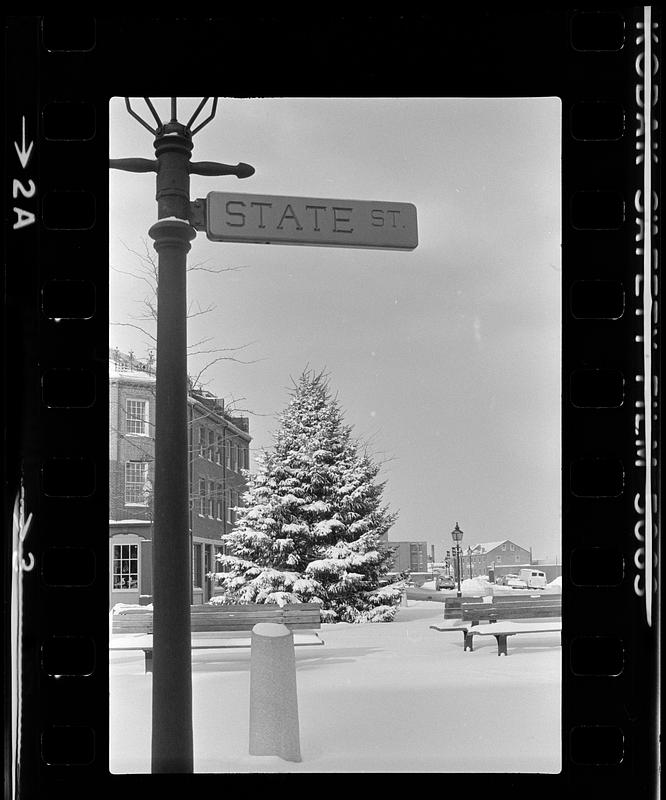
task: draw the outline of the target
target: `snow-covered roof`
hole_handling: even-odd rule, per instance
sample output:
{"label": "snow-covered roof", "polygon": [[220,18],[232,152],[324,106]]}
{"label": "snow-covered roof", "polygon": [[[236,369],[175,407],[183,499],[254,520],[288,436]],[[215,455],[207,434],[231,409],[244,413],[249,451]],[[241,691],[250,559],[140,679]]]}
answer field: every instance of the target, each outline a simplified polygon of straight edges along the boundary
{"label": "snow-covered roof", "polygon": [[469,547],[471,547],[473,551],[476,550],[479,552],[488,552],[500,546],[508,541],[507,539],[495,541],[479,543],[465,546],[463,546],[464,551]]}
{"label": "snow-covered roof", "polygon": [[[506,539],[496,541],[479,543],[465,546],[463,543],[463,550],[467,551],[470,546],[472,550],[481,553],[487,553],[511,541],[512,540],[507,539]],[[521,547],[521,549],[526,549],[518,545],[514,542],[511,543],[517,547]]]}
{"label": "snow-covered roof", "polygon": [[151,374],[144,371],[124,369],[117,369],[114,363],[110,359],[109,364],[109,379],[111,380],[118,379],[148,383],[154,383],[156,379],[154,374]]}

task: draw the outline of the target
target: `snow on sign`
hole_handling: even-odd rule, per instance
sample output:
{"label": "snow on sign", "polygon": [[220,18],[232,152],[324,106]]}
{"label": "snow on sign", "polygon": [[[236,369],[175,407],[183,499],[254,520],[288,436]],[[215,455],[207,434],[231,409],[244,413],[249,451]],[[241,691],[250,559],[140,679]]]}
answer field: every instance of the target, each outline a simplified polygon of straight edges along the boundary
{"label": "snow on sign", "polygon": [[414,250],[418,243],[416,206],[408,203],[311,198],[218,192],[210,192],[206,199],[206,233],[209,240],[356,248],[370,248],[404,250]]}

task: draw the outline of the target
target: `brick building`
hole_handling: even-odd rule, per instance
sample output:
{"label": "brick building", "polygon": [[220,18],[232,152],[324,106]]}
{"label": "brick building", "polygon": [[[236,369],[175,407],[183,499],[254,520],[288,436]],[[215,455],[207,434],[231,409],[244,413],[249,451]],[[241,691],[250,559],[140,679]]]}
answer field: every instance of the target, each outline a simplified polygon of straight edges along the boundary
{"label": "brick building", "polygon": [[387,541],[385,544],[394,551],[393,563],[390,569],[394,572],[399,572],[407,570],[411,572],[426,572],[428,568],[428,544],[424,541]]}
{"label": "brick building", "polygon": [[[110,563],[109,590],[110,604],[148,602],[152,594],[152,485],[154,469],[155,373],[153,362],[140,363],[130,354],[111,350],[109,362],[109,475],[110,505],[109,509]],[[240,470],[249,469],[249,423],[246,417],[233,416],[226,411],[223,401],[206,392],[190,390],[188,401],[189,501],[190,534],[191,538],[192,600],[193,604],[205,602],[213,593],[212,580],[205,576],[216,569],[215,555],[223,550],[221,536],[232,528],[235,518],[234,507],[239,506],[246,484]]]}
{"label": "brick building", "polygon": [[508,572],[516,571],[516,567],[524,566],[531,564],[531,551],[520,546],[510,540],[506,539],[497,541],[479,543],[466,546],[463,541],[461,552],[461,571],[463,579],[470,577],[470,567],[471,569],[471,577],[482,575],[488,575],[490,570],[506,567]]}

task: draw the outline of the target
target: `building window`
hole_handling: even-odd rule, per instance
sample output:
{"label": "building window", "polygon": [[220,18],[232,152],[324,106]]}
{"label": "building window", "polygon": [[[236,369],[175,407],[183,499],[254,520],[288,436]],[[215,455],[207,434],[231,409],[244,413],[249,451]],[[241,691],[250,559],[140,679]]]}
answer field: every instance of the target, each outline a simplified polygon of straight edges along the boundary
{"label": "building window", "polygon": [[228,489],[226,498],[227,504],[227,508],[226,521],[231,524],[232,522],[232,493],[231,489]]}
{"label": "building window", "polygon": [[121,591],[124,590],[138,590],[138,544],[118,544],[113,546],[112,573],[112,582],[113,590]]}
{"label": "building window", "polygon": [[223,520],[223,488],[222,484],[216,484],[216,516],[218,520]]}
{"label": "building window", "polygon": [[506,551],[506,543],[504,544],[502,544],[502,551]]}
{"label": "building window", "polygon": [[221,465],[223,456],[222,457],[223,447],[223,439],[221,435],[217,435],[217,444],[215,452],[215,462],[219,465]]}
{"label": "building window", "polygon": [[235,441],[231,446],[231,470],[235,472],[238,470],[238,449]]}
{"label": "building window", "polygon": [[138,461],[128,461],[125,465],[125,505],[144,506],[148,505],[147,499],[148,493],[147,485],[148,471],[148,462]]}
{"label": "building window", "polygon": [[510,550],[513,551],[515,550],[515,546],[511,543],[509,545]]}
{"label": "building window", "polygon": [[501,556],[497,556],[495,560],[498,563],[502,562],[501,561]]}
{"label": "building window", "polygon": [[198,455],[201,457],[205,457],[206,443],[206,429],[200,426],[199,431],[199,442]]}
{"label": "building window", "polygon": [[227,468],[230,469],[231,465],[231,446],[228,440],[225,443],[225,463]]}
{"label": "building window", "polygon": [[208,431],[208,453],[207,457],[211,462],[215,460],[215,435],[214,431]]}
{"label": "building window", "polygon": [[193,560],[192,567],[193,585],[198,588],[202,588],[202,544],[193,544],[193,554],[192,558]]}
{"label": "building window", "polygon": [[208,508],[208,516],[213,519],[215,508],[215,484],[212,482],[209,483]]}
{"label": "building window", "polygon": [[203,478],[199,478],[199,515],[202,516],[206,513],[206,480]]}
{"label": "building window", "polygon": [[518,562],[520,561],[520,556],[518,555],[515,556],[515,561]]}
{"label": "building window", "polygon": [[126,428],[128,434],[147,436],[149,432],[148,429],[148,401],[144,400],[127,399],[126,404]]}

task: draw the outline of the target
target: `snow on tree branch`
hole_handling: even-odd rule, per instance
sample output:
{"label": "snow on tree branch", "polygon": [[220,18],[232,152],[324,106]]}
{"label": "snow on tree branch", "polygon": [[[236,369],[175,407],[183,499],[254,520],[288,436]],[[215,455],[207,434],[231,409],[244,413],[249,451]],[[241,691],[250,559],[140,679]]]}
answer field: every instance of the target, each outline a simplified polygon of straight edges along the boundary
{"label": "snow on tree branch", "polygon": [[218,602],[265,603],[319,602],[323,621],[372,622],[392,620],[402,595],[399,589],[379,586],[393,559],[386,537],[397,516],[382,505],[383,483],[377,481],[379,466],[373,462],[363,444],[352,436],[352,427],[345,424],[337,398],[331,397],[327,374],[306,369],[293,384],[289,403],[282,413],[273,448],[264,450],[257,460],[258,471],[248,476],[248,487],[233,530],[222,537],[228,554],[219,558],[225,571],[216,574],[224,593]]}

